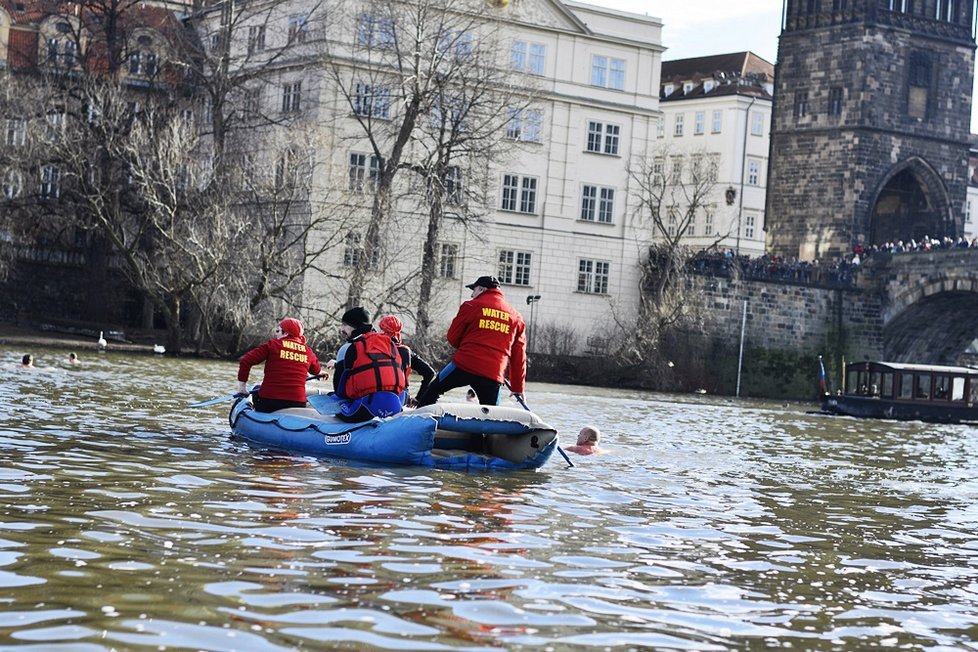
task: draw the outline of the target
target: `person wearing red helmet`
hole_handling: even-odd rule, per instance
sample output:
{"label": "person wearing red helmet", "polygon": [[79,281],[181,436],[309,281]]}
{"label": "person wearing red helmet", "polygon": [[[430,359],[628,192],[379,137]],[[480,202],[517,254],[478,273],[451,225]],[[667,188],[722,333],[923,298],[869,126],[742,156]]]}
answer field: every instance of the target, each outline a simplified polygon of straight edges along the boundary
{"label": "person wearing red helmet", "polygon": [[[416,353],[409,347],[402,343],[401,332],[403,326],[401,320],[394,315],[387,315],[378,322],[378,328],[396,343],[405,366],[405,372],[408,377],[413,370],[423,378],[417,394],[419,396],[424,393],[435,375],[435,370],[425,359]],[[405,392],[406,403],[414,403],[410,399],[410,395]]]}
{"label": "person wearing red helmet", "polygon": [[275,337],[248,352],[240,359],[237,378],[239,382],[238,392],[245,395],[251,367],[264,361],[264,376],[261,384],[253,399],[256,411],[271,412],[290,407],[306,407],[306,375],[320,375],[321,366],[313,350],[306,343],[303,324],[295,318],[283,318],[275,328]]}
{"label": "person wearing red helmet", "polygon": [[433,404],[444,393],[450,389],[467,385],[474,389],[482,405],[499,405],[501,388],[506,379],[507,367],[511,391],[518,399],[523,400],[526,371],[526,348],[525,323],[519,312],[506,302],[497,279],[491,276],[482,276],[467,287],[472,290],[472,298],[461,305],[447,333],[447,341],[456,351],[449,363],[418,398],[418,407]]}

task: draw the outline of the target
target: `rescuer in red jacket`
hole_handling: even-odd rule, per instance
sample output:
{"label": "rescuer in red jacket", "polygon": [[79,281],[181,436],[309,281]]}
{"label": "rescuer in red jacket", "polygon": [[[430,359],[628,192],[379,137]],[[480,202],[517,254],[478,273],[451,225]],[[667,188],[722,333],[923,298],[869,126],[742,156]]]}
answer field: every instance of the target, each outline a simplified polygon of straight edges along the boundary
{"label": "rescuer in red jacket", "polygon": [[275,337],[245,354],[240,360],[237,378],[239,382],[239,393],[247,394],[247,383],[251,367],[264,360],[264,378],[253,400],[257,411],[270,412],[289,407],[306,407],[306,379],[308,374],[317,375],[321,372],[320,362],[305,341],[302,322],[293,318],[283,318],[275,330]]}
{"label": "rescuer in red jacket", "polygon": [[510,388],[514,396],[523,399],[526,371],[526,349],[525,324],[519,312],[506,302],[495,277],[483,276],[468,286],[472,291],[472,298],[461,305],[447,333],[447,340],[456,350],[450,362],[418,398],[418,406],[433,404],[443,394],[454,387],[469,386],[476,392],[481,405],[499,405],[501,386],[505,382],[507,366],[509,371]]}

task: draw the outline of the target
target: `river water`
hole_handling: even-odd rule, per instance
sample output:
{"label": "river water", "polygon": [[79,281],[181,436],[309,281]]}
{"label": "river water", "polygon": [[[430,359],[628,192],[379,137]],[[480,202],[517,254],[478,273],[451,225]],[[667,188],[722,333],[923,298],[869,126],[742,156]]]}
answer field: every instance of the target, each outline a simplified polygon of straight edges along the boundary
{"label": "river water", "polygon": [[863,421],[807,413],[815,406],[529,384],[527,401],[571,443],[583,423],[601,427],[607,453],[575,459],[571,469],[556,454],[543,470],[494,475],[371,466],[262,452],[229,438],[225,404],[194,410],[184,405],[234,391],[235,364],[88,352],[77,369],[60,365],[66,351],[34,349],[38,370],[16,370],[23,349],[0,346],[0,648],[50,651],[375,649],[394,650],[705,650],[978,649],[978,431],[970,427]]}

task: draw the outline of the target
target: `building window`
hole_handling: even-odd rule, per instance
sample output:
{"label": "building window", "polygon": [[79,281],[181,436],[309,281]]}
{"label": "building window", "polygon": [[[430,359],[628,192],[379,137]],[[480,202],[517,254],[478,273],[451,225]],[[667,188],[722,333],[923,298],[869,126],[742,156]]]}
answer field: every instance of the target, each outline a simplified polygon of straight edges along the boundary
{"label": "building window", "polygon": [[936,0],[934,19],[949,22],[956,22],[956,0]]}
{"label": "building window", "polygon": [[353,107],[355,114],[366,117],[388,119],[390,112],[390,88],[386,86],[373,85],[362,82],[358,82],[355,87],[355,94],[353,100]]}
{"label": "building window", "polygon": [[453,54],[456,61],[463,61],[471,55],[473,46],[473,36],[471,32],[467,31],[456,31],[447,29],[443,29],[437,36],[436,50],[443,57],[447,57]]}
{"label": "building window", "polygon": [[543,75],[545,71],[546,53],[546,46],[542,44],[534,44],[536,43],[530,45],[530,55],[528,72],[535,75]]}
{"label": "building window", "polygon": [[764,115],[759,112],[752,113],[751,122],[751,128],[750,133],[754,136],[762,137],[764,133]]}
{"label": "building window", "polygon": [[682,183],[683,163],[683,155],[674,155],[670,157],[670,166],[669,183],[674,185]]}
{"label": "building window", "polygon": [[508,108],[509,118],[506,129],[506,137],[513,140],[518,140],[526,142],[536,142],[538,143],[542,141],[542,124],[543,118],[542,111],[537,109],[522,109]]}
{"label": "building window", "polygon": [[744,225],[744,237],[748,239],[753,239],[755,236],[755,231],[756,215],[749,213],[745,213],[744,218],[745,218]]}
{"label": "building window", "polygon": [[393,47],[395,40],[394,22],[391,18],[379,17],[369,14],[361,14],[358,19],[357,38],[357,44],[364,47],[388,48]]}
{"label": "building window", "polygon": [[528,176],[505,174],[503,179],[501,210],[531,214],[535,213],[536,205],[537,178]]}
{"label": "building window", "polygon": [[830,89],[829,95],[828,114],[834,116],[838,116],[842,114],[843,98],[843,89],[838,87]]}
{"label": "building window", "polygon": [[712,114],[712,122],[711,133],[721,133],[722,123],[722,110],[714,110]]}
{"label": "building window", "polygon": [[529,43],[521,41],[514,41],[511,47],[511,67],[516,70],[536,75],[543,75],[545,70],[546,54],[546,45],[537,43]]}
{"label": "building window", "polygon": [[26,127],[26,121],[21,118],[6,118],[5,135],[5,145],[10,146],[18,147],[25,145]]}
{"label": "building window", "polygon": [[513,285],[529,286],[530,282],[531,262],[532,256],[531,252],[510,250],[501,250],[499,255],[497,275],[498,280],[502,283]]}
{"label": "building window", "polygon": [[694,118],[694,135],[703,135],[705,132],[705,112],[696,112]]}
{"label": "building window", "polygon": [[625,60],[598,55],[592,55],[591,85],[595,86],[604,87],[616,90],[624,90],[625,68]]}
{"label": "building window", "polygon": [[657,186],[661,185],[664,181],[664,167],[665,165],[663,157],[657,157],[653,160],[652,173],[652,182]]}
{"label": "building window", "polygon": [[378,158],[374,155],[369,156],[369,170],[368,167],[368,155],[361,153],[351,153],[350,157],[349,172],[349,189],[355,191],[360,192],[364,190],[365,182],[369,181],[371,188],[376,186],[379,176],[380,167]]}
{"label": "building window", "polygon": [[55,199],[60,197],[61,185],[61,171],[59,166],[51,164],[47,164],[41,167],[41,174],[39,194],[42,198],[49,199]]}
{"label": "building window", "polygon": [[[294,15],[289,18],[288,27],[288,43],[303,43],[306,39],[308,31],[308,16],[304,15]],[[264,30],[262,30],[262,40],[264,40]]]}
{"label": "building window", "polygon": [[300,80],[299,82],[290,83],[283,86],[282,103],[282,113],[292,113],[299,112],[301,107],[301,88],[302,84]]}
{"label": "building window", "polygon": [[446,169],[444,181],[445,200],[449,205],[461,206],[464,202],[464,196],[463,175],[461,167],[457,166],[450,166]]}
{"label": "building window", "polygon": [[679,212],[678,207],[673,205],[667,209],[667,213],[666,232],[668,236],[675,237],[677,232],[679,219]]}
{"label": "building window", "polygon": [[266,30],[265,25],[259,25],[255,26],[250,26],[248,32],[247,46],[249,53],[259,52],[265,49],[265,38]]}
{"label": "building window", "polygon": [[296,180],[297,173],[294,152],[287,149],[280,155],[276,161],[274,172],[274,188],[277,190],[284,190],[292,187]]}
{"label": "building window", "polygon": [[586,149],[588,152],[601,153],[612,155],[616,155],[619,153],[620,131],[620,125],[606,124],[589,120],[588,124]]}
{"label": "building window", "polygon": [[709,236],[714,233],[714,216],[716,209],[715,204],[709,204],[704,207],[704,235]]}
{"label": "building window", "polygon": [[459,248],[457,244],[451,243],[443,243],[439,245],[438,254],[438,276],[442,278],[455,279],[456,275]]}
{"label": "building window", "polygon": [[795,93],[794,110],[794,118],[800,118],[808,115],[808,91],[799,91]]}
{"label": "building window", "polygon": [[63,48],[63,59],[64,67],[69,68],[73,67],[77,61],[77,44],[72,40],[65,40]]}
{"label": "building window", "polygon": [[246,114],[259,114],[261,108],[260,104],[261,98],[261,89],[256,87],[250,88],[246,87],[243,91],[243,109]]}
{"label": "building window", "polygon": [[909,63],[908,116],[924,120],[927,116],[929,97],[929,90],[931,85],[932,71],[930,58],[925,52],[912,52]]}
{"label": "building window", "polygon": [[582,199],[580,220],[611,224],[613,221],[615,188],[584,185],[582,189]]}
{"label": "building window", "polygon": [[6,171],[3,177],[2,191],[4,197],[8,200],[12,200],[17,198],[21,195],[23,188],[23,179],[22,174],[17,170],[11,169]]}
{"label": "building window", "polygon": [[577,292],[597,294],[607,294],[608,290],[610,266],[610,262],[585,259],[580,259],[579,263]]}
{"label": "building window", "polygon": [[[347,235],[345,240],[344,257],[343,264],[347,267],[354,267],[359,265],[365,253],[362,243],[363,239],[360,233],[351,231]],[[378,269],[380,260],[380,242],[379,237],[374,239],[370,259],[367,265],[368,269]]]}
{"label": "building window", "polygon": [[665,130],[665,124],[663,118],[659,118],[656,122],[656,132],[657,138],[661,139],[664,138]]}
{"label": "building window", "polygon": [[683,136],[684,124],[684,115],[681,113],[677,113],[674,117],[674,136],[679,137]]}
{"label": "building window", "polygon": [[966,200],[965,205],[965,223],[971,223],[972,219],[972,202]]}
{"label": "building window", "polygon": [[752,186],[759,186],[761,162],[756,159],[748,159],[747,166],[747,175],[746,184]]}

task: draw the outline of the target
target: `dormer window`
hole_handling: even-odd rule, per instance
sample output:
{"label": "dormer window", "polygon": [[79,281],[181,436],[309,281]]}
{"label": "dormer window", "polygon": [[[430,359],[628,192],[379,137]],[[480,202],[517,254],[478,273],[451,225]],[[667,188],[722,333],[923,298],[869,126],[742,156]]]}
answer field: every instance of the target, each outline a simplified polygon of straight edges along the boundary
{"label": "dormer window", "polygon": [[140,35],[136,40],[136,49],[130,53],[128,70],[131,75],[137,76],[154,77],[158,71],[158,55],[153,49],[154,41],[150,36],[144,35]]}
{"label": "dormer window", "polygon": [[666,84],[664,87],[664,96],[667,97],[671,96],[675,89],[675,86],[672,84]]}
{"label": "dormer window", "polygon": [[683,85],[683,92],[684,94],[688,94],[692,91],[694,87],[694,83],[692,82],[685,82]]}
{"label": "dormer window", "polygon": [[715,82],[712,80],[706,80],[704,83],[704,93],[708,93],[713,90],[715,86]]}

